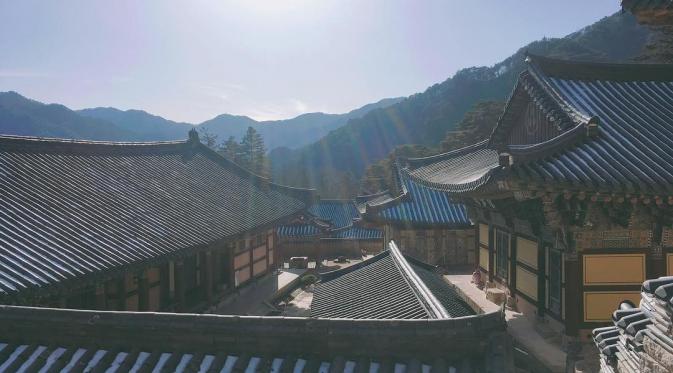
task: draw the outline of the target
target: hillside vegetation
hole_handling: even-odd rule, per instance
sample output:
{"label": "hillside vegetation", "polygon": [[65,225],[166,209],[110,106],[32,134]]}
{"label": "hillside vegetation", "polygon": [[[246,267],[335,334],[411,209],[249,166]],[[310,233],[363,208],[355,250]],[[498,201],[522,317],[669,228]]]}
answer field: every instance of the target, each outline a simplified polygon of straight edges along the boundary
{"label": "hillside vegetation", "polygon": [[[351,196],[359,192],[364,184],[361,180],[367,167],[385,158],[398,146],[404,144],[417,144],[429,148],[438,148],[446,133],[459,123],[467,111],[480,102],[489,101],[505,101],[521,71],[525,68],[524,56],[526,51],[537,54],[554,57],[601,61],[618,61],[631,60],[640,53],[650,36],[650,30],[638,24],[629,13],[617,13],[566,37],[540,40],[525,46],[503,61],[491,67],[472,67],[461,70],[452,77],[394,105],[372,111],[361,118],[349,120],[348,124],[332,132],[317,142],[294,151],[279,149],[270,154],[273,176],[278,182],[300,186],[317,186],[323,195],[339,197]],[[364,185],[367,190],[373,185]],[[348,183],[346,187],[337,183]]]}

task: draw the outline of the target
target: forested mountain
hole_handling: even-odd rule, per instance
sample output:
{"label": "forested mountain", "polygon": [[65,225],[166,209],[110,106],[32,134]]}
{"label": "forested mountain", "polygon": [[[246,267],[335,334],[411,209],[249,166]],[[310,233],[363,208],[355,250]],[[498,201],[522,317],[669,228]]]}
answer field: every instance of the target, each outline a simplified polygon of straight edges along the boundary
{"label": "forested mountain", "polygon": [[106,121],[98,119],[84,117],[62,105],[54,104],[44,104],[40,102],[28,99],[15,92],[0,92],[0,133],[15,135],[52,137],[67,138],[90,139],[125,140],[131,138],[135,138],[136,134]]}
{"label": "forested mountain", "polygon": [[136,137],[131,140],[144,141],[174,140],[186,138],[188,131],[192,128],[192,124],[171,121],[159,116],[153,115],[141,110],[127,110],[125,111],[114,108],[100,108],[83,109],[76,112],[85,117],[100,119],[112,123],[118,127],[130,132],[134,133]]}
{"label": "forested mountain", "polygon": [[334,130],[344,125],[351,119],[361,117],[371,110],[387,107],[403,100],[403,98],[387,98],[343,114],[309,113],[300,115],[291,119],[268,121],[256,121],[248,117],[224,114],[200,124],[199,127],[217,136],[221,140],[225,140],[231,136],[238,138],[242,137],[246,132],[248,127],[252,127],[262,136],[268,149],[273,149],[278,147],[297,148],[313,143]]}
{"label": "forested mountain", "polygon": [[[340,196],[356,193],[366,167],[384,158],[397,146],[403,144],[418,144],[437,148],[447,131],[452,129],[475,104],[484,101],[504,101],[512,89],[518,76],[525,66],[524,59],[526,51],[547,56],[602,61],[630,60],[639,54],[651,36],[650,30],[636,22],[633,16],[627,13],[618,13],[563,38],[545,39],[526,45],[504,61],[490,67],[474,67],[463,69],[450,78],[387,108],[373,110],[361,118],[351,120],[348,124],[334,131],[319,141],[296,151],[278,149],[270,154],[273,175],[277,181],[302,186],[309,185],[318,186],[323,195]],[[337,183],[350,183],[351,189],[344,191],[343,187],[333,188]]]}
{"label": "forested mountain", "polygon": [[94,140],[145,141],[177,140],[186,138],[188,130],[195,126],[202,132],[207,132],[217,136],[219,142],[225,142],[231,135],[238,139],[243,137],[249,127],[253,127],[263,138],[268,149],[280,146],[296,148],[314,142],[333,130],[346,124],[348,120],[362,116],[371,110],[388,106],[400,102],[403,98],[384,99],[344,114],[307,113],[291,119],[272,121],[256,121],[248,117],[225,114],[196,125],[188,123],[172,121],[140,110],[121,110],[109,107],[105,108],[101,107],[74,111],[60,104],[46,104],[26,98],[15,92],[0,92],[0,134],[70,138]]}

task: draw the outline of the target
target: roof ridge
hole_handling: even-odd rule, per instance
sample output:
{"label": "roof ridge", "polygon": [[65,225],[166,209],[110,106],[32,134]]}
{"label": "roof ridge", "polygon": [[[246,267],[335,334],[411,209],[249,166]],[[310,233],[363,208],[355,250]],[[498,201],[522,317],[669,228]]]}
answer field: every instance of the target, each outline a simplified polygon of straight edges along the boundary
{"label": "roof ridge", "polygon": [[526,52],[526,59],[529,63],[534,65],[542,71],[548,76],[567,79],[586,80],[641,81],[648,80],[657,81],[666,80],[673,81],[673,64],[655,63],[617,62],[588,61],[554,58],[533,54]]}
{"label": "roof ridge", "polygon": [[53,137],[31,136],[15,135],[5,134],[0,134],[0,142],[7,141],[15,142],[16,141],[24,141],[33,143],[48,144],[54,143],[61,144],[76,144],[99,145],[124,146],[148,146],[155,145],[178,144],[186,144],[190,139],[176,140],[146,141],[120,141],[98,140]]}
{"label": "roof ridge", "polygon": [[425,157],[407,158],[400,157],[399,159],[404,161],[408,164],[414,166],[419,166],[427,164],[457,156],[463,155],[471,152],[475,150],[479,150],[486,147],[489,143],[489,137],[476,143],[457,149]]}
{"label": "roof ridge", "polygon": [[429,318],[434,319],[443,319],[450,318],[449,314],[441,303],[434,295],[414,270],[404,256],[397,247],[394,241],[391,240],[388,245],[391,257],[398,268],[401,272],[410,287],[428,313]]}

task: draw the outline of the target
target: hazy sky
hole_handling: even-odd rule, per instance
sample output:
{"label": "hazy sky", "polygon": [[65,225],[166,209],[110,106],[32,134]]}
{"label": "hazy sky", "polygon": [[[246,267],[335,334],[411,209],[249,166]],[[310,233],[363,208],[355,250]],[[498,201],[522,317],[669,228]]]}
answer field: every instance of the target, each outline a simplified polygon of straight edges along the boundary
{"label": "hazy sky", "polygon": [[491,65],[503,59],[528,42],[545,37],[563,36],[619,10],[619,0],[455,0],[435,1],[407,0],[278,0],[204,1],[133,0],[95,1],[0,0],[0,91],[13,90],[40,101],[61,103],[75,109],[99,106],[142,109],[174,120],[199,122],[223,113],[242,114],[258,119],[286,118],[313,111],[344,112],[385,97],[407,96],[448,78],[461,68],[476,65]]}

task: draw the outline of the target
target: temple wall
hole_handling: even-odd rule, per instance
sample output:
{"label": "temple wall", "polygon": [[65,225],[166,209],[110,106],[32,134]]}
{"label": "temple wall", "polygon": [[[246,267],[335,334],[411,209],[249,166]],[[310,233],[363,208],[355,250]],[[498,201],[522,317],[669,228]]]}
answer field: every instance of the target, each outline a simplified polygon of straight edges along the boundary
{"label": "temple wall", "polygon": [[386,226],[384,230],[385,241],[394,240],[402,252],[406,254],[433,265],[449,266],[472,265],[476,265],[475,242],[476,237],[474,228],[458,230],[438,229],[404,229],[393,226]]}

